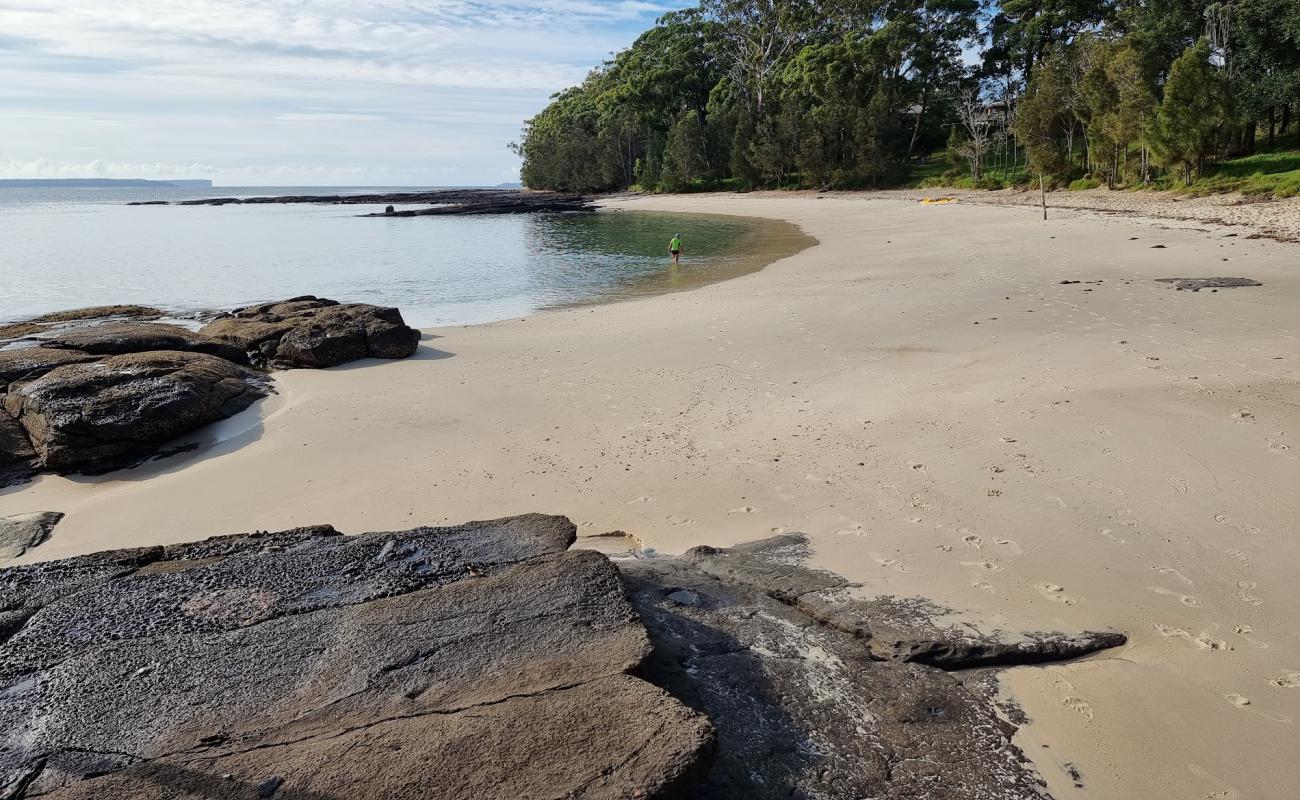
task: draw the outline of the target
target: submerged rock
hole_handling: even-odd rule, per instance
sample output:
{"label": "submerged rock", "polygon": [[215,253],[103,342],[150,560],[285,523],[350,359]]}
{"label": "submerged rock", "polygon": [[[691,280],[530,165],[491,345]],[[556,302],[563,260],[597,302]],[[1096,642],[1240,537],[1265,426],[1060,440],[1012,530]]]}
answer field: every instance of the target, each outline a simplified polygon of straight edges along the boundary
{"label": "submerged rock", "polygon": [[412,355],[419,344],[419,331],[406,325],[398,309],[364,304],[344,304],[311,295],[278,302],[247,307],[212,321],[200,333],[239,347],[255,364],[276,368],[315,368],[330,367],[365,357],[395,359]]}
{"label": "submerged rock", "polygon": [[0,570],[0,696],[0,797],[13,798],[408,798],[838,798],[1014,800],[1044,797],[1040,782],[988,700],[943,669],[877,657],[863,637],[815,620],[798,607],[801,598],[847,587],[842,578],[798,566],[803,541],[788,537],[756,546],[613,563],[594,551],[569,551],[576,529],[566,518],[529,515],[468,525],[343,536],[327,525],[106,553]]}
{"label": "submerged rock", "polygon": [[96,472],[116,468],[149,454],[154,448],[172,438],[243,410],[270,391],[265,377],[217,356],[188,352],[158,351],[111,356],[98,362],[60,366],[36,378],[13,382],[3,400],[4,410],[23,427],[39,466],[54,471]]}

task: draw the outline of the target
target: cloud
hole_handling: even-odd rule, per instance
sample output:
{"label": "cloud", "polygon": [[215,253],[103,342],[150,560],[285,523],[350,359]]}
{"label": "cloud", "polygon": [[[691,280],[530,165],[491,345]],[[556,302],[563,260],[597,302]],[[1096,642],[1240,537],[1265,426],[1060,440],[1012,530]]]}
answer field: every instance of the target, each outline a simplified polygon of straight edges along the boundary
{"label": "cloud", "polygon": [[0,38],[0,103],[0,139],[10,159],[0,162],[0,177],[15,176],[19,169],[97,169],[96,176],[148,177],[138,170],[206,166],[216,175],[304,180],[313,176],[358,176],[361,181],[428,183],[453,170],[465,180],[493,183],[513,178],[518,162],[504,147],[552,93],[578,80],[611,52],[626,45],[669,6],[638,0],[69,0],[0,0],[4,31]]}

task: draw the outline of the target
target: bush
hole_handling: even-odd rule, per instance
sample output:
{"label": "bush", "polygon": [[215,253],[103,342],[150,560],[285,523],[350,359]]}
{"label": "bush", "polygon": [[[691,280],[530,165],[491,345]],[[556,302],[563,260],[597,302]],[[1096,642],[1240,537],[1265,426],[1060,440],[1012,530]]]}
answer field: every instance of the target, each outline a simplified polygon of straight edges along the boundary
{"label": "bush", "polygon": [[1101,182],[1091,178],[1081,178],[1071,182],[1068,186],[1068,191],[1082,191],[1100,188]]}

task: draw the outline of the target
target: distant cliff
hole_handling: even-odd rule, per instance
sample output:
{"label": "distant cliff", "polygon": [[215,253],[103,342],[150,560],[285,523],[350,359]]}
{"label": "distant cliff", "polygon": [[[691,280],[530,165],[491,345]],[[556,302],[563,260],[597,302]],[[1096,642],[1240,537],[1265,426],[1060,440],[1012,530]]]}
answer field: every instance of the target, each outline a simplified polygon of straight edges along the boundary
{"label": "distant cliff", "polygon": [[51,187],[81,188],[104,187],[166,187],[189,188],[212,188],[212,180],[179,180],[165,181],[134,179],[108,179],[96,178],[94,179],[0,179],[0,188],[28,188]]}

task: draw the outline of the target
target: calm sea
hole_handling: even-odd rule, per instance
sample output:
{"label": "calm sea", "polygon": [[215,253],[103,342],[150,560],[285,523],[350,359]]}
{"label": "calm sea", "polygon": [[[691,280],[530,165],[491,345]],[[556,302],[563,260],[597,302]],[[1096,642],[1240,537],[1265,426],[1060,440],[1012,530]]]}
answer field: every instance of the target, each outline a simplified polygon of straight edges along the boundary
{"label": "calm sea", "polygon": [[[625,298],[721,280],[761,266],[783,252],[797,250],[805,242],[792,226],[745,218],[639,212],[465,217],[365,218],[358,215],[383,209],[364,205],[126,206],[131,201],[187,199],[208,196],[369,193],[385,187],[223,187],[210,190],[152,188],[0,189],[0,322],[20,320],[51,311],[91,305],[134,303],[156,306],[181,316],[303,294],[400,307],[409,324],[425,327],[483,322],[515,317],[546,307]],[[686,254],[681,267],[671,267],[666,254],[667,241],[681,233]]]}

